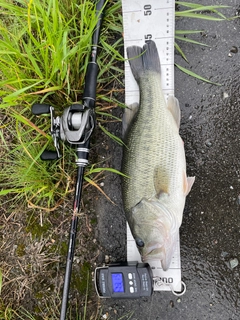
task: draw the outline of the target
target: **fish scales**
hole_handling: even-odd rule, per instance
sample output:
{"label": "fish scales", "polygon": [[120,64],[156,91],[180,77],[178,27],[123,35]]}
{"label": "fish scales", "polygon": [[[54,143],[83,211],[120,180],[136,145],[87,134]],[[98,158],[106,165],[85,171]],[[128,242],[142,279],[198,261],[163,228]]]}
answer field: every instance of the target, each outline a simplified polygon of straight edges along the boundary
{"label": "fish scales", "polygon": [[[127,133],[125,137],[126,148],[124,148],[122,170],[125,175],[122,185],[124,210],[132,233],[137,245],[143,261],[147,261],[151,259],[157,259],[161,261],[163,270],[168,270],[174,252],[185,203],[185,199],[193,183],[195,178],[187,178],[184,145],[179,135],[180,115],[178,100],[169,96],[167,105],[161,86],[161,80],[160,63],[156,46],[153,41],[148,41],[142,48],[134,46],[127,48],[128,57],[133,74],[139,86],[140,92],[140,105],[136,114],[130,110],[126,110],[123,119],[123,128]],[[127,127],[125,120],[129,122]]]}
{"label": "fish scales", "polygon": [[[171,180],[169,187],[169,192],[173,193],[178,183],[178,179],[174,172],[182,172],[179,164],[175,158],[183,156],[179,152],[178,144],[182,143],[178,133],[178,129],[176,123],[167,107],[164,96],[161,89],[161,82],[160,75],[155,72],[147,72],[141,79],[139,84],[141,100],[138,114],[131,128],[126,140],[127,148],[124,153],[123,164],[123,171],[129,178],[125,178],[125,187],[123,191],[125,194],[125,209],[127,213],[144,197],[148,198],[156,195],[155,185],[158,181],[165,185]],[[157,167],[162,167],[156,171]]]}

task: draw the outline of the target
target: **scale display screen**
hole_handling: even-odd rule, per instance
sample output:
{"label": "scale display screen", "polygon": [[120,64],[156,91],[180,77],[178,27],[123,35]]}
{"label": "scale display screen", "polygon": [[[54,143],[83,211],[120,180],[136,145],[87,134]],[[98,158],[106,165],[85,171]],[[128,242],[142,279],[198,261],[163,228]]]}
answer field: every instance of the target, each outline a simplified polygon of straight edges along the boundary
{"label": "scale display screen", "polygon": [[112,289],[114,293],[117,293],[124,292],[124,285],[123,274],[121,273],[111,273],[112,281]]}
{"label": "scale display screen", "polygon": [[127,298],[131,299],[141,297],[151,296],[153,292],[153,284],[152,271],[148,263],[139,263],[135,261],[129,262],[124,261],[124,262],[115,263],[112,265],[96,268],[95,273],[94,282],[95,280],[95,287],[99,297],[105,298]]}

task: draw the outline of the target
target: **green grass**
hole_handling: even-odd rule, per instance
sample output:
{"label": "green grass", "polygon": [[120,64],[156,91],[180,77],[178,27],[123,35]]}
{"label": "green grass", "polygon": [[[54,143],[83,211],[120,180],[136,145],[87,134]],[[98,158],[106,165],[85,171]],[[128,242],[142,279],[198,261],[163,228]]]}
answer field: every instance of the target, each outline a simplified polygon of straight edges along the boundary
{"label": "green grass", "polygon": [[[176,19],[183,18],[185,19],[188,18],[200,19],[205,20],[219,22],[219,21],[228,20],[228,18],[218,10],[228,8],[230,7],[226,5],[204,5],[193,3],[180,1],[176,1],[177,5],[184,8],[184,10],[176,11],[175,14]],[[189,62],[185,54],[181,48],[178,42],[181,41],[198,45],[203,46],[207,46],[207,45],[197,41],[193,40],[185,35],[198,34],[202,31],[198,30],[175,30],[175,48],[180,54],[185,61]],[[175,66],[188,75],[204,82],[216,85],[220,85],[219,83],[215,83],[197,74],[192,71],[177,64]]]}
{"label": "green grass", "polygon": [[[69,192],[68,180],[71,180],[67,173],[62,171],[63,163],[63,158],[55,162],[42,162],[39,157],[48,143],[43,144],[41,143],[42,137],[40,134],[33,135],[32,129],[26,126],[21,121],[17,120],[15,130],[11,133],[17,135],[16,142],[11,144],[11,147],[5,147],[7,156],[5,158],[6,163],[5,168],[1,173],[2,184],[2,189],[0,192],[0,196],[11,194],[10,201],[15,202],[12,200],[21,201],[25,201],[30,206],[45,206],[46,208],[55,207],[58,202]],[[30,136],[32,140],[28,140]]]}
{"label": "green grass", "polygon": [[0,268],[0,294],[1,296],[2,283],[2,272]]}
{"label": "green grass", "polygon": [[[74,153],[72,149],[66,146],[64,148],[64,159],[52,163],[42,162],[39,158],[45,147],[54,148],[49,134],[50,128],[50,119],[46,117],[32,117],[31,112],[32,103],[50,103],[60,115],[64,108],[81,99],[84,85],[84,79],[90,52],[92,35],[97,21],[94,3],[90,1],[65,1],[54,0],[50,1],[38,0],[26,2],[21,0],[17,4],[13,1],[0,0],[0,7],[2,8],[0,26],[0,94],[1,102],[0,107],[9,119],[7,127],[2,129],[14,137],[12,142],[9,146],[4,139],[4,133],[0,137],[5,150],[5,169],[0,175],[0,179],[3,188],[0,192],[0,196],[12,195],[14,200],[21,201],[23,197],[30,206],[41,207],[48,209],[54,209],[57,203],[70,192],[69,187],[73,179],[66,171],[73,167]],[[109,5],[106,11],[99,45],[101,49],[98,59],[99,71],[98,91],[103,91],[102,100],[98,99],[101,104],[96,109],[101,119],[103,115],[111,117],[110,112],[102,112],[103,107],[110,104],[109,92],[103,88],[116,80],[116,72],[123,75],[123,71],[117,66],[118,61],[123,59],[119,53],[119,48],[122,44],[122,39],[115,41],[115,35],[121,32],[120,2],[109,1]],[[103,125],[101,130],[105,131]]]}
{"label": "green grass", "polygon": [[[176,1],[176,4],[185,7],[189,8],[188,9],[180,11],[176,11],[175,17],[194,18],[202,19],[206,20],[217,21],[225,20],[226,18],[222,13],[217,10],[220,9],[229,8],[229,6],[225,5],[204,5],[198,4],[191,2]],[[216,16],[204,14],[203,12],[206,12],[215,14]]]}
{"label": "green grass", "polygon": [[[2,15],[4,19],[0,26],[1,33],[0,46],[0,68],[2,81],[0,81],[0,95],[2,99],[1,108],[20,105],[24,111],[30,110],[32,104],[36,102],[40,103],[49,102],[55,107],[61,110],[66,106],[79,100],[82,94],[85,74],[89,56],[92,35],[97,21],[93,1],[83,1],[79,6],[78,1],[61,1],[57,0],[47,1],[43,0],[29,1],[27,7],[24,1],[19,1],[20,6],[1,0],[0,5],[3,9]],[[105,83],[113,77],[110,71],[121,71],[115,65],[117,60],[122,59],[117,50],[120,40],[110,46],[107,42],[111,37],[110,33],[119,31],[120,27],[113,22],[115,12],[119,9],[120,4],[113,4],[106,12],[105,26],[100,45],[103,49],[98,59],[100,67],[99,78],[101,83]],[[14,27],[9,29],[9,24],[5,22],[13,19]]]}
{"label": "green grass", "polygon": [[14,312],[12,308],[7,306],[6,308],[5,306],[1,304],[1,301],[0,303],[0,320],[11,320],[15,319],[14,316]]}
{"label": "green grass", "polygon": [[86,58],[89,53],[91,38],[93,32],[96,24],[96,18],[94,6],[92,2],[86,1],[79,5],[77,1],[44,1],[46,0],[29,1],[27,7],[25,1],[20,0],[18,5],[1,0],[0,4],[3,9],[3,16],[13,18],[16,26],[9,30],[9,26],[1,24],[1,33],[2,37],[0,44],[1,59],[0,59],[3,81],[0,82],[0,94],[3,98],[2,108],[4,108],[10,105],[16,105],[24,103],[28,107],[35,102],[43,102],[50,99],[52,104],[61,102],[70,103],[75,100],[82,89],[83,81],[83,75],[86,69]]}

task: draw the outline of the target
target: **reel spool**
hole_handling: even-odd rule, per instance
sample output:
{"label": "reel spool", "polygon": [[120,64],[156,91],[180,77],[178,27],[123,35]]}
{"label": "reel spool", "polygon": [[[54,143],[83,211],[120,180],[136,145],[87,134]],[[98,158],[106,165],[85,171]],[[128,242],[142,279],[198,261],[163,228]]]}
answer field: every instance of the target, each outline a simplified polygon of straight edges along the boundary
{"label": "reel spool", "polygon": [[82,104],[76,103],[65,109],[61,117],[55,117],[54,107],[50,105],[46,104],[34,104],[32,107],[32,113],[35,115],[50,114],[51,118],[51,135],[54,141],[55,151],[46,150],[42,153],[41,158],[43,160],[53,160],[57,159],[61,157],[60,146],[59,141],[67,142],[71,145],[84,145],[89,139],[92,133],[95,126],[95,114],[92,108],[90,108]]}

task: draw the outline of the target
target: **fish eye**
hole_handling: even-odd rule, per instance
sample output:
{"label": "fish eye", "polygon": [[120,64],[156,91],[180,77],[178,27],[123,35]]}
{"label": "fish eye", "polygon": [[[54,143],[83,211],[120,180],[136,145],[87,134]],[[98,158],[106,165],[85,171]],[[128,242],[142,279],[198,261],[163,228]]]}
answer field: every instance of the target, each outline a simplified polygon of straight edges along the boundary
{"label": "fish eye", "polygon": [[138,238],[137,240],[136,238],[136,243],[138,247],[144,247],[145,243],[144,245],[144,241]]}

